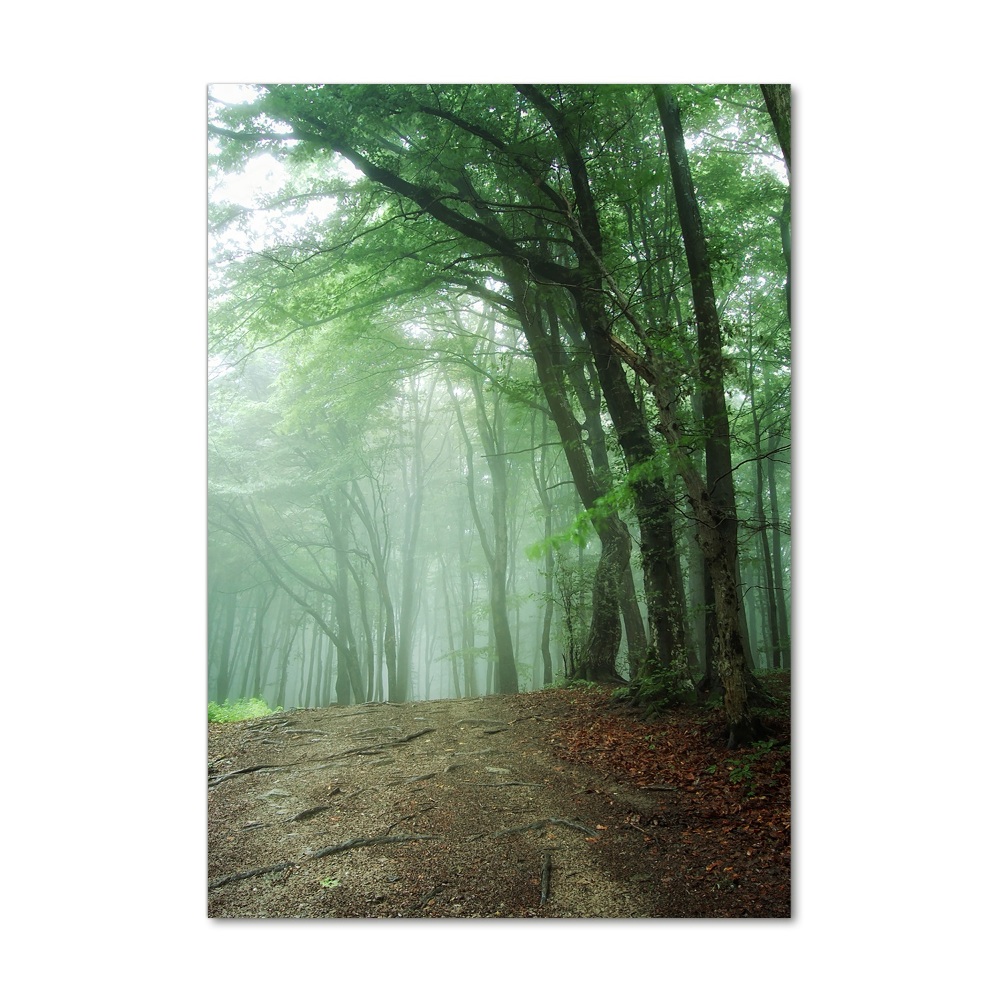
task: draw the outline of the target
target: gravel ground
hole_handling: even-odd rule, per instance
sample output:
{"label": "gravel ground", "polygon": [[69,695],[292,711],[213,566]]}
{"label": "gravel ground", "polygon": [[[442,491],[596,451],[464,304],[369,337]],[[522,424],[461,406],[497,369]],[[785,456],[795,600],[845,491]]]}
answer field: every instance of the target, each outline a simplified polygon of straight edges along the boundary
{"label": "gravel ground", "polygon": [[524,695],[294,711],[248,722],[209,726],[208,857],[209,917],[265,918],[368,917],[676,917],[733,916],[731,898],[709,896],[689,875],[702,864],[679,834],[684,824],[674,790],[632,788],[592,768],[558,757],[555,732],[571,711],[564,700],[539,692]]}

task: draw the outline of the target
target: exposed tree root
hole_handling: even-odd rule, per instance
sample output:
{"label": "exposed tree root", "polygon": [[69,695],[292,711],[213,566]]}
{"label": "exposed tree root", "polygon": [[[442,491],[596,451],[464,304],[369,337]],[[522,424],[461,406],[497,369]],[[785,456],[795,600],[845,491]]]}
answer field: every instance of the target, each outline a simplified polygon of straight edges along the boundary
{"label": "exposed tree root", "polygon": [[208,786],[213,787],[228,779],[244,774],[260,771],[269,770],[280,770],[291,765],[255,765],[219,775],[210,776],[208,780]]}
{"label": "exposed tree root", "polygon": [[460,784],[471,786],[492,788],[505,787],[544,787],[543,783],[539,782],[516,782],[491,783],[481,782],[460,782]]}
{"label": "exposed tree root", "polygon": [[[309,855],[307,860],[315,860],[333,854],[361,847],[389,844],[440,838],[435,835],[415,834],[399,836],[385,836],[370,838],[355,838],[340,844],[321,849]],[[281,871],[298,866],[301,862],[289,861],[273,865],[228,875],[209,883],[208,889],[212,890],[240,880]]]}
{"label": "exposed tree root", "polygon": [[421,736],[435,732],[435,728],[426,728],[396,740],[374,746],[353,748],[327,757],[313,758],[282,764],[250,766],[220,775],[210,776],[208,783],[210,788],[217,785],[223,781],[240,775],[263,770],[280,770],[306,766],[310,764],[322,764],[355,755],[374,755],[386,749],[405,744]]}
{"label": "exposed tree root", "polygon": [[496,838],[506,835],[516,834],[533,830],[540,830],[549,825],[557,825],[577,830],[593,837],[597,837],[597,831],[574,821],[554,817],[536,821],[531,824],[519,827],[502,829],[490,834],[477,834],[466,839],[470,841],[480,839],[485,836]]}
{"label": "exposed tree root", "polygon": [[391,787],[399,785],[408,784],[431,779],[436,776],[436,772],[432,772],[426,774],[398,779],[388,783],[386,787]]}
{"label": "exposed tree root", "polygon": [[261,868],[240,872],[216,880],[208,884],[208,890],[215,889],[234,882],[261,875],[268,874],[284,870],[296,866],[299,862],[284,862],[278,864]]}
{"label": "exposed tree root", "polygon": [[421,909],[434,897],[443,892],[445,885],[438,885],[422,896],[419,901],[409,908],[408,913],[414,913]]}
{"label": "exposed tree root", "polygon": [[543,856],[543,862],[541,880],[541,896],[540,900],[541,904],[545,903],[549,897],[549,892],[552,862],[551,852],[545,852]]}
{"label": "exposed tree root", "polygon": [[325,805],[322,805],[307,809],[288,820],[285,822],[296,822],[310,818],[322,812],[330,809],[330,807]]}
{"label": "exposed tree root", "polygon": [[425,728],[406,736],[388,742],[367,747],[352,748],[330,757],[319,758],[314,761],[317,762],[338,759],[353,755],[365,755],[377,751],[402,745],[424,735],[435,732],[435,728]]}
{"label": "exposed tree root", "polygon": [[352,734],[352,738],[362,738],[379,734],[382,734],[390,730],[401,731],[401,727],[393,725],[387,725],[357,732]]}
{"label": "exposed tree root", "polygon": [[321,858],[330,855],[361,847],[433,839],[440,839],[439,835],[421,834],[411,834],[413,835],[387,836],[368,838],[357,838],[335,845],[321,849],[309,855],[310,860]]}

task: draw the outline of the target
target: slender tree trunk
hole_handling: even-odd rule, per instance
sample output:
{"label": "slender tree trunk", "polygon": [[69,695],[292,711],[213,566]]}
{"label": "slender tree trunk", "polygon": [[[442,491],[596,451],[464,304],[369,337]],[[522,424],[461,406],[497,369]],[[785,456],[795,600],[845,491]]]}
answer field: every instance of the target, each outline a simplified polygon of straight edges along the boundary
{"label": "slender tree trunk", "polygon": [[[768,433],[767,448],[770,455],[767,461],[767,471],[771,528],[771,549],[773,569],[773,584],[778,623],[778,639],[780,648],[782,669],[789,671],[791,667],[790,633],[784,583],[784,570],[781,539],[782,535],[778,503],[775,468],[776,462],[774,453],[778,448],[780,439],[772,423]],[[765,407],[770,411],[769,383],[765,379]]]}
{"label": "slender tree trunk", "polygon": [[327,638],[325,641],[322,675],[322,684],[320,698],[320,705],[325,706],[331,704],[331,694],[333,678],[335,647]]}
{"label": "slender tree trunk", "polygon": [[314,628],[310,630],[311,636],[308,675],[306,685],[306,700],[305,707],[316,707],[320,704],[319,699],[319,687],[322,673],[320,647],[320,638],[322,634],[319,629]]}
{"label": "slender tree trunk", "polygon": [[451,604],[452,603],[447,568],[443,555],[439,554],[439,567],[444,606],[446,629],[449,648],[449,661],[451,668],[452,685],[455,698],[462,698],[462,692],[459,668],[460,651],[456,645]]}
{"label": "slender tree trunk", "polygon": [[748,638],[752,648],[759,648],[761,640],[758,634],[757,626],[758,616],[757,601],[755,596],[754,587],[750,586],[745,591],[743,597],[743,603],[746,610],[746,614]]}
{"label": "slender tree trunk", "polygon": [[478,697],[478,686],[476,676],[475,650],[476,636],[474,612],[475,594],[475,584],[471,571],[465,567],[462,576],[462,658],[466,697]]}
{"label": "slender tree trunk", "polygon": [[284,707],[288,706],[289,662],[297,632],[304,619],[304,615],[295,623],[289,614],[288,631],[285,643],[280,656],[278,674],[278,696],[277,701],[280,706]]}
{"label": "slender tree trunk", "polygon": [[[409,410],[404,419],[411,431],[413,439],[412,463],[408,471],[404,464],[403,486],[405,494],[403,535],[400,555],[402,564],[399,621],[399,645],[397,655],[398,686],[401,700],[409,699],[413,636],[420,597],[420,583],[417,573],[418,566],[416,555],[422,516],[425,474],[423,448],[423,438],[429,412],[421,412],[416,385],[412,383],[406,403]],[[433,381],[428,392],[427,407],[433,397]]]}
{"label": "slender tree trunk", "polygon": [[252,650],[250,657],[252,664],[252,697],[263,697],[262,659],[263,655],[264,618],[278,590],[275,586],[261,600],[255,610],[254,632]]}
{"label": "slender tree trunk", "polygon": [[362,523],[368,536],[372,559],[371,563],[381,604],[383,622],[382,649],[387,672],[388,688],[388,701],[401,702],[403,698],[397,672],[396,618],[388,577],[389,541],[379,536],[372,514],[365,502],[359,486],[355,480],[349,491],[345,490],[344,494]]}
{"label": "slender tree trunk", "polygon": [[[770,547],[768,543],[768,527],[764,504],[764,473],[763,466],[766,459],[759,457],[755,464],[755,511],[758,524],[759,545],[761,553],[763,578],[766,582],[765,591],[767,597],[766,606],[767,617],[768,651],[772,669],[776,670],[780,669],[780,650],[781,642],[777,616],[775,578]],[[758,456],[762,455],[761,419],[756,404],[756,394],[753,387],[754,379],[752,370],[749,379],[750,390],[749,395],[751,412],[754,430],[754,447]]]}
{"label": "slender tree trunk", "polygon": [[[553,668],[551,650],[551,630],[554,608],[553,580],[555,571],[555,557],[551,546],[547,545],[545,549],[544,564],[544,577],[545,581],[544,604],[541,639],[541,650],[543,669],[542,682],[545,687],[551,686],[553,682]],[[545,525],[545,532],[546,538],[550,538],[552,534],[552,514],[551,506],[546,510]]]}
{"label": "slender tree trunk", "polygon": [[236,595],[226,591],[218,593],[222,604],[221,625],[221,645],[215,671],[215,701],[220,704],[224,703],[229,698],[231,669],[230,659],[235,622],[236,604]]}
{"label": "slender tree trunk", "polygon": [[[518,682],[507,608],[508,523],[507,518],[507,461],[503,454],[502,424],[499,409],[498,394],[494,394],[494,420],[489,419],[480,382],[474,378],[471,383],[476,406],[477,422],[491,477],[491,510],[492,538],[487,532],[478,511],[474,478],[474,452],[458,400],[452,397],[458,424],[466,446],[466,481],[471,510],[490,570],[490,613],[494,643],[496,693],[517,693]],[[489,678],[495,676],[491,668]],[[494,691],[489,683],[487,690]]]}
{"label": "slender tree trunk", "polygon": [[381,602],[378,606],[375,636],[376,645],[375,664],[375,688],[374,701],[381,702],[385,700],[385,681],[383,667],[385,661],[384,640],[384,608]]}

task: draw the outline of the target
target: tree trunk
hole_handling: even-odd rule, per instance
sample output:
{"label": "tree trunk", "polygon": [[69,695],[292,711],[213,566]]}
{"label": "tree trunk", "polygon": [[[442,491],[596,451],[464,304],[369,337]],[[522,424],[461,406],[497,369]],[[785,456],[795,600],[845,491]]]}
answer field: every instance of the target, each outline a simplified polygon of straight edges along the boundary
{"label": "tree trunk", "polygon": [[222,704],[229,698],[231,670],[230,657],[235,623],[236,603],[236,597],[234,593],[224,591],[219,594],[222,603],[221,624],[222,635],[221,640],[221,646],[217,661],[215,673],[215,700],[218,704]]}
{"label": "tree trunk", "polygon": [[508,485],[506,459],[501,454],[503,448],[498,401],[495,396],[494,419],[492,426],[488,423],[480,386],[474,383],[474,391],[480,411],[480,431],[492,432],[492,440],[485,438],[487,464],[491,470],[492,494],[491,512],[493,527],[493,558],[491,564],[490,604],[496,655],[496,693],[518,693],[518,682],[515,657],[507,607],[508,543],[508,529],[507,508]]}
{"label": "tree trunk", "polygon": [[791,172],[791,89],[789,84],[759,84],[769,114],[772,120],[789,176]]}
{"label": "tree trunk", "polygon": [[443,555],[439,554],[439,567],[444,606],[446,627],[449,649],[449,662],[451,666],[452,686],[455,698],[462,698],[462,690],[459,669],[459,663],[460,651],[456,645],[451,606],[451,596],[446,564]]}
{"label": "tree trunk", "polygon": [[[776,482],[776,461],[774,453],[779,445],[780,439],[772,421],[767,440],[767,449],[770,454],[767,463],[767,471],[772,542],[771,549],[773,569],[773,583],[778,622],[778,637],[781,655],[781,666],[786,671],[791,670],[790,634],[784,584],[784,569],[781,540],[782,535],[779,512]],[[765,406],[770,410],[769,382],[765,380]]]}
{"label": "tree trunk", "polygon": [[[768,648],[772,669],[776,670],[780,669],[780,641],[776,602],[775,574],[773,569],[771,549],[768,543],[768,527],[764,504],[764,474],[763,465],[766,459],[759,457],[755,463],[755,505],[766,597]],[[751,370],[749,382],[750,388],[749,393],[751,412],[754,429],[754,447],[758,457],[762,455],[761,419],[756,404],[756,396],[753,386],[754,378]]]}
{"label": "tree trunk", "polygon": [[475,594],[475,582],[471,571],[467,568],[463,570],[461,591],[462,597],[462,658],[466,697],[478,697],[475,656],[476,630],[474,614]]}
{"label": "tree trunk", "polygon": [[397,672],[396,618],[388,577],[389,541],[380,537],[373,518],[359,487],[358,483],[354,480],[349,491],[345,489],[344,494],[361,521],[367,534],[371,551],[371,565],[381,603],[384,628],[382,635],[382,649],[387,671],[388,687],[388,701],[400,703],[403,699]]}
{"label": "tree trunk", "polygon": [[742,610],[738,586],[737,528],[728,417],[724,386],[722,341],[708,252],[686,151],[677,102],[669,88],[659,84],[653,89],[664,133],[691,282],[698,337],[699,369],[705,423],[707,496],[691,496],[694,480],[689,484],[689,499],[708,521],[699,525],[699,538],[708,563],[715,593],[718,636],[718,663],[726,693],[725,700],[731,746],[745,741],[756,727],[747,699],[749,668],[744,630],[740,626]]}

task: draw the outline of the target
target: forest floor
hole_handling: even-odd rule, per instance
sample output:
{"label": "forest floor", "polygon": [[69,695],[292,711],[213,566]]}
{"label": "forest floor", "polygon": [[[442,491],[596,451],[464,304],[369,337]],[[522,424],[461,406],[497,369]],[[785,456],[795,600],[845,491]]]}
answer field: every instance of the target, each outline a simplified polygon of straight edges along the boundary
{"label": "forest floor", "polygon": [[736,751],[726,750],[720,710],[690,706],[648,722],[617,704],[605,692],[572,688],[472,699],[309,709],[209,727],[208,857],[209,917],[790,917],[790,742],[787,682],[771,685],[781,704],[766,718],[772,738]]}

